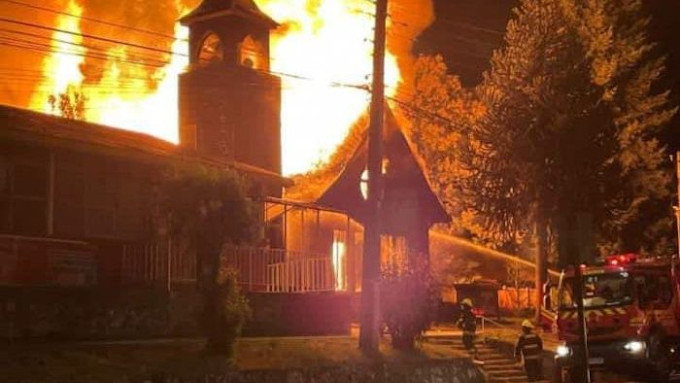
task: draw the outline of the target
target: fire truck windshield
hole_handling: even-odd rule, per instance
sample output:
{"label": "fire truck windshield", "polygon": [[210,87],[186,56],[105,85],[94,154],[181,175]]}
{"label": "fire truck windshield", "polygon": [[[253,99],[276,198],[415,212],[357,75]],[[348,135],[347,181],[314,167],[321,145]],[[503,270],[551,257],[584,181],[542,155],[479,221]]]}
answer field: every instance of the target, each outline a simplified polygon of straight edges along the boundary
{"label": "fire truck windshield", "polygon": [[[584,275],[583,280],[584,307],[588,308],[605,307],[624,305],[632,303],[633,299],[633,286],[632,279],[627,272],[617,272],[615,273],[608,273]],[[564,309],[576,309],[576,302],[573,297],[573,288],[574,278],[568,278],[564,280],[560,296],[560,307]]]}

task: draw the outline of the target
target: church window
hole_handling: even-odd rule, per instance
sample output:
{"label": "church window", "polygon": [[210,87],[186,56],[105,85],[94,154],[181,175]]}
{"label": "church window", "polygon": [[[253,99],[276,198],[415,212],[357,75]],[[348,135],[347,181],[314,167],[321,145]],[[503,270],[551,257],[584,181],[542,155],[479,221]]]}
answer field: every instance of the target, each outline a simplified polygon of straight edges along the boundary
{"label": "church window", "polygon": [[239,61],[240,65],[258,70],[268,70],[265,50],[262,43],[256,40],[252,36],[248,35],[242,42],[239,49]]}
{"label": "church window", "polygon": [[217,35],[213,33],[209,33],[203,41],[200,47],[198,54],[198,61],[200,65],[208,65],[214,63],[223,61],[223,46],[221,41]]}

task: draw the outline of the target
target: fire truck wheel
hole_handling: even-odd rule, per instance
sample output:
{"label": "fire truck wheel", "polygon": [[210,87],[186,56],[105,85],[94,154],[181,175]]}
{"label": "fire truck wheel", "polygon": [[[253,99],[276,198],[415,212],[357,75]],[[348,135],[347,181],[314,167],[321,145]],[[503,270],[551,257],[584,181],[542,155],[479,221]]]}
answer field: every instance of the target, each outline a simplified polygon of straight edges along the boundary
{"label": "fire truck wheel", "polygon": [[649,343],[649,360],[653,363],[655,368],[656,382],[668,382],[670,371],[670,363],[668,354],[662,338],[658,333],[651,336]]}

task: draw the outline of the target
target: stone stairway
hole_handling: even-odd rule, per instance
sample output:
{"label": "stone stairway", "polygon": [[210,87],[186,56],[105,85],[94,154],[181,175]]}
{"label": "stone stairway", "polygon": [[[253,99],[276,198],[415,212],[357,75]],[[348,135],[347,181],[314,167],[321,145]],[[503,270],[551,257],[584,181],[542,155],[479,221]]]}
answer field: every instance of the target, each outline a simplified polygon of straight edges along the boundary
{"label": "stone stairway", "polygon": [[[480,340],[476,343],[478,365],[484,372],[487,377],[487,383],[522,383],[529,382],[523,368],[517,364],[512,356],[505,353],[492,345]],[[439,336],[427,337],[426,341],[434,344],[450,346],[454,350],[463,354],[467,353],[462,343],[460,336],[450,335],[452,336]],[[547,379],[540,383],[550,383]]]}

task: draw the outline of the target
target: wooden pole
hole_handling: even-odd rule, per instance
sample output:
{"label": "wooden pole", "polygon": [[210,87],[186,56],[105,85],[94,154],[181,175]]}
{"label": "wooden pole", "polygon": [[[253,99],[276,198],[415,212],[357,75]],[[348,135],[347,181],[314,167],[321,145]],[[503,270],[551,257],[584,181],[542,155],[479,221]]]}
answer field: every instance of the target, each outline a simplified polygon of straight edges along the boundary
{"label": "wooden pole", "polygon": [[581,366],[584,368],[577,372],[583,375],[574,377],[579,381],[586,383],[590,383],[591,379],[589,363],[589,355],[587,333],[587,325],[584,306],[583,280],[583,276],[580,263],[575,265],[574,292],[577,305],[578,324],[579,336],[579,347],[581,351],[580,355],[577,355],[576,364]]}
{"label": "wooden pole", "polygon": [[368,158],[367,163],[368,177],[367,213],[364,225],[364,241],[360,323],[359,347],[366,353],[377,353],[379,340],[378,327],[379,298],[378,284],[380,273],[380,217],[379,213],[381,196],[383,123],[384,115],[384,70],[387,10],[388,0],[377,0],[374,35],[373,74],[372,97],[370,109],[370,122],[368,138]]}
{"label": "wooden pole", "polygon": [[678,255],[680,258],[680,150],[676,154],[676,178],[678,198],[678,206],[675,207],[676,221],[677,239],[678,251]]}
{"label": "wooden pole", "polygon": [[536,245],[536,258],[535,281],[535,298],[534,296],[536,310],[535,315],[535,320],[538,325],[541,321],[541,311],[543,304],[543,291],[547,278],[547,255],[548,251],[547,246],[547,229],[540,213],[536,222],[536,228],[535,232],[537,237]]}

